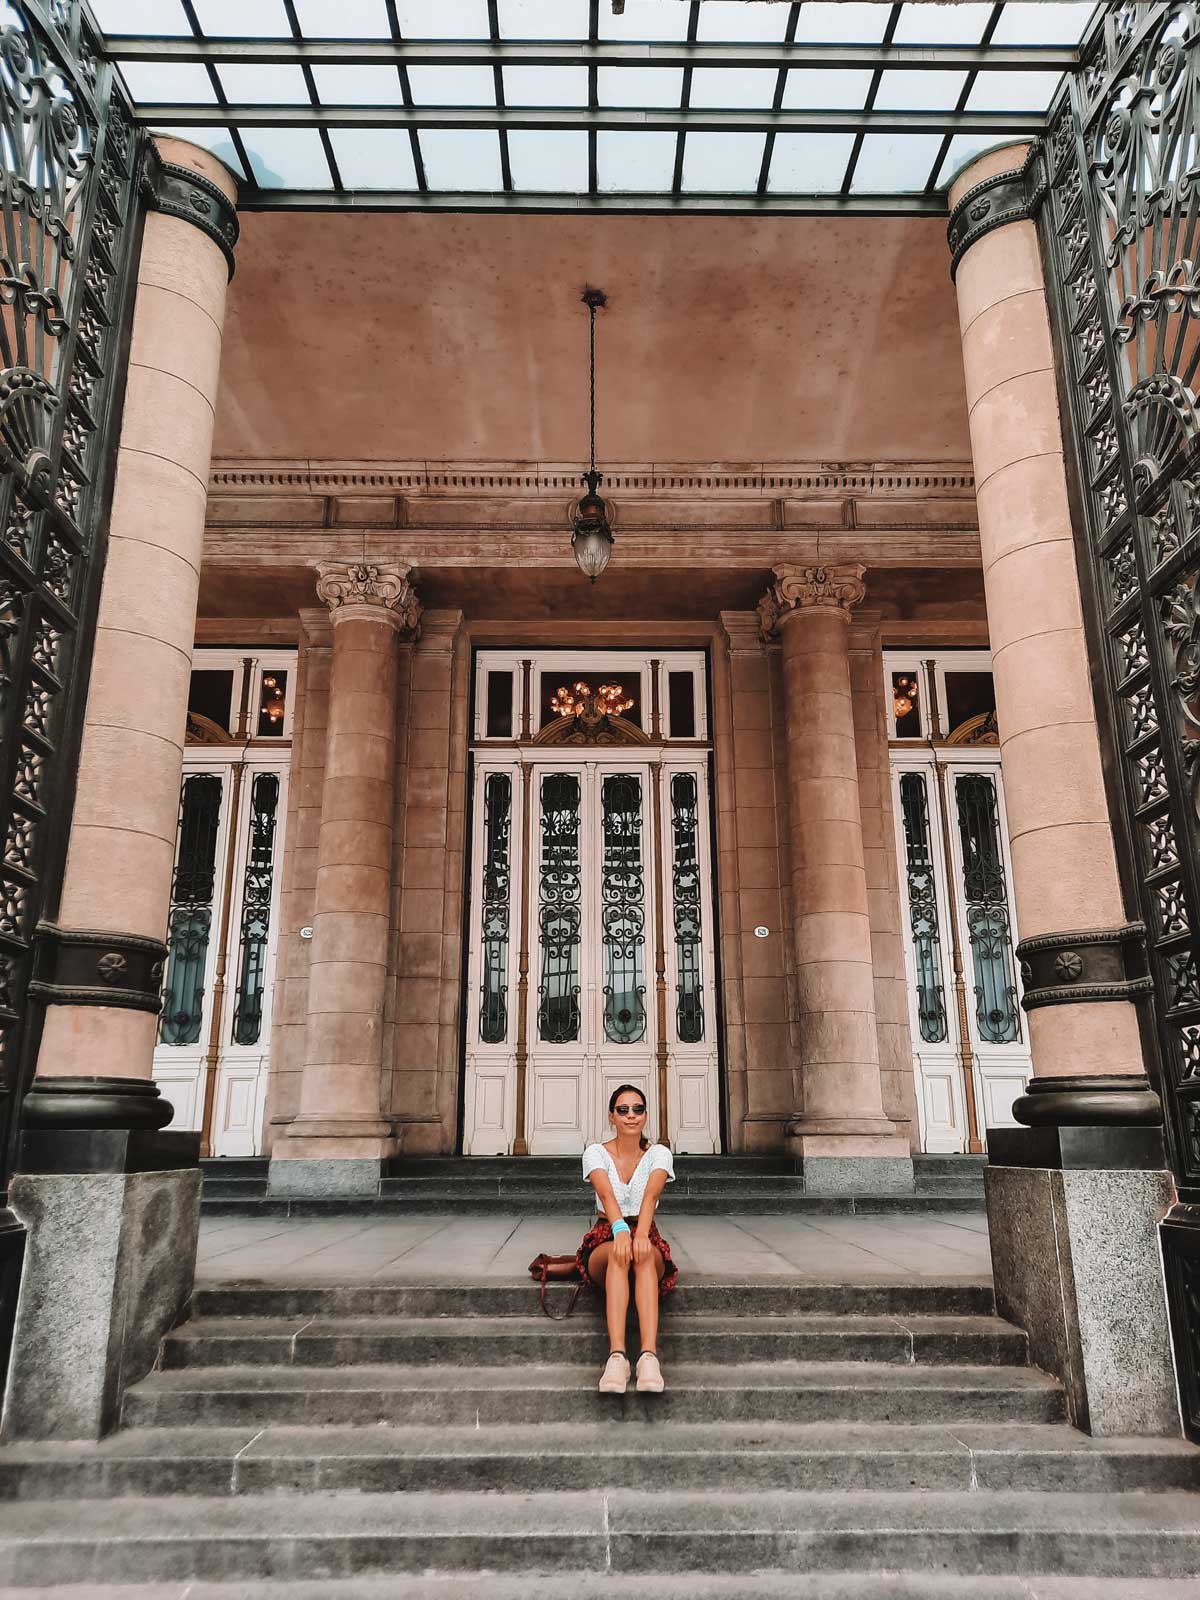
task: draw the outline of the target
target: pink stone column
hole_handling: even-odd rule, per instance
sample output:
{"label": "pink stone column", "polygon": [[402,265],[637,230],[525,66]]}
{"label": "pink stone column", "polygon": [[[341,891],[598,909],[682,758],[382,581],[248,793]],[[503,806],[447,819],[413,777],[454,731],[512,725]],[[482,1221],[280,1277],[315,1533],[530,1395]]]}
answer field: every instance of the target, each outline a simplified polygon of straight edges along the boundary
{"label": "pink stone column", "polygon": [[[221,342],[230,267],[227,250],[236,233],[234,180],[217,159],[190,144],[163,138],[157,145],[172,181],[197,200],[191,218],[150,210],[145,219],[114,492],[70,839],[58,919],[65,948],[95,948],[108,968],[113,1004],[48,1004],[37,1070],[39,1077],[150,1078],[158,1020],[154,1006],[167,923],[178,819],[183,747]],[[140,1008],[120,992],[120,977],[144,968],[150,1003]],[[201,223],[201,205],[207,218],[224,222],[224,248]],[[116,948],[104,951],[107,933]]]}
{"label": "pink stone column", "polygon": [[413,636],[422,611],[408,577],[408,565],[365,564],[354,566],[319,566],[318,594],[330,607],[333,643],[307,1006],[305,1053],[298,1112],[273,1147],[269,1186],[273,1193],[369,1192],[377,1186],[381,1161],[395,1149],[384,1080],[384,1016],[387,997],[397,725],[397,635]]}
{"label": "pink stone column", "polygon": [[[1118,929],[1127,921],[1118,875],[1091,689],[1064,468],[1063,443],[1041,258],[1034,222],[1014,219],[973,240],[957,263],[956,281],[1016,905],[1021,940]],[[1035,1075],[1132,1075],[1144,1071],[1134,1006],[1129,1000],[1040,1005],[1027,1014]],[[951,209],[980,184],[1020,170],[1029,147],[1022,145],[987,154],[964,171],[950,190]],[[1085,981],[1090,948],[1081,941],[1079,961]],[[985,221],[984,190],[969,201]],[[1074,969],[1071,951],[1059,972]]]}
{"label": "pink stone column", "polygon": [[775,567],[774,581],[759,608],[765,633],[779,632],[782,651],[793,910],[805,1111],[788,1129],[791,1145],[803,1160],[807,1188],[912,1187],[909,1142],[884,1113],[881,1092],[872,949],[850,669],[849,624],[851,608],[863,598],[863,566]]}

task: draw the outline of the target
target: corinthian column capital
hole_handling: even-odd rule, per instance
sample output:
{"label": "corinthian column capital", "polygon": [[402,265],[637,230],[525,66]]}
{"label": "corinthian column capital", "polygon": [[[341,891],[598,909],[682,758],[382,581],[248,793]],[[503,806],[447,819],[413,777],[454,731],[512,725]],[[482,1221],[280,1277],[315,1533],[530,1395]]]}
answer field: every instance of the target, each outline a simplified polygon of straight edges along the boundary
{"label": "corinthian column capital", "polygon": [[377,621],[389,624],[398,631],[414,635],[418,632],[422,608],[408,576],[412,569],[408,563],[364,563],[355,564],[318,563],[317,596],[329,607],[332,624],[348,619]]}
{"label": "corinthian column capital", "polygon": [[764,635],[771,634],[783,618],[791,612],[811,610],[835,611],[848,621],[851,608],[861,602],[865,593],[865,566],[854,562],[832,566],[808,566],[785,564],[773,568],[774,581],[757,607]]}

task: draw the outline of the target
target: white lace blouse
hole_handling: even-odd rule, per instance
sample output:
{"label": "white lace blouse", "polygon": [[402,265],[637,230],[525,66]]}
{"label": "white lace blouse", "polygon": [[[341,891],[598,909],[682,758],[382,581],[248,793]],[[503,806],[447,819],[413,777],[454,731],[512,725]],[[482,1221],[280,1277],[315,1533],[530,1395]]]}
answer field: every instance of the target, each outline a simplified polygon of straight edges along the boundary
{"label": "white lace blouse", "polygon": [[[592,1172],[602,1168],[610,1179],[621,1216],[632,1218],[638,1215],[644,1198],[647,1181],[652,1172],[665,1171],[668,1183],[674,1180],[672,1152],[663,1144],[653,1144],[643,1154],[628,1183],[623,1183],[610,1154],[601,1143],[593,1143],[585,1149],[582,1160],[583,1180],[587,1183]],[[597,1213],[604,1214],[604,1207],[599,1195],[596,1196]]]}

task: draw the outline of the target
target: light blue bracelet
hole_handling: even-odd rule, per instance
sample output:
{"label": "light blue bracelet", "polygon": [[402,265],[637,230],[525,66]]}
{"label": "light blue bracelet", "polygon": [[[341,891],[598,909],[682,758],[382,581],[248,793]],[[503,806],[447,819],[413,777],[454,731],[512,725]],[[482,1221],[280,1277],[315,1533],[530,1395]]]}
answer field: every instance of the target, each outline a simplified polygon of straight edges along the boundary
{"label": "light blue bracelet", "polygon": [[621,1232],[629,1233],[631,1231],[627,1222],[622,1219],[611,1224],[611,1231],[614,1237]]}

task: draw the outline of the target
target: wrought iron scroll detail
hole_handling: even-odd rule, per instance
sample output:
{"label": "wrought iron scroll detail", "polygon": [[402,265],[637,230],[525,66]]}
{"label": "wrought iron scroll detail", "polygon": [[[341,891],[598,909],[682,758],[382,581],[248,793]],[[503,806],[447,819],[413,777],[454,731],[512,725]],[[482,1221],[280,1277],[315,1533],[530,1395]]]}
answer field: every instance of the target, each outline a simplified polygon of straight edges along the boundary
{"label": "wrought iron scroll detail", "polygon": [[510,831],[511,823],[512,781],[509,773],[492,773],[487,776],[484,787],[484,856],[482,898],[482,975],[479,1029],[481,1042],[501,1043],[507,1038],[509,950],[511,903]]}
{"label": "wrought iron scroll detail", "polygon": [[216,184],[188,168],[156,159],[148,172],[147,193],[152,209],[192,224],[216,243],[224,255],[230,281],[235,269],[234,250],[239,237],[240,227],[234,205]]}
{"label": "wrought iron scroll detail", "polygon": [[541,962],[538,995],[538,1031],[541,1041],[566,1044],[580,1038],[580,952],[582,932],[582,892],[580,854],[580,784],[577,775],[554,773],[541,778],[541,848],[538,919]]}
{"label": "wrought iron scroll detail", "polygon": [[631,1044],[643,1039],[646,1027],[645,990],[645,886],[642,853],[642,781],[634,774],[607,774],[602,781],[602,832],[603,836],[601,898],[602,943],[605,981],[603,988],[605,1037],[614,1044]]}
{"label": "wrought iron scroll detail", "polygon": [[901,775],[899,786],[905,846],[906,881],[910,928],[915,965],[917,1010],[920,1038],[927,1043],[944,1042],[948,1037],[948,1022],[942,978],[941,944],[935,875],[932,855],[926,779],[922,773],[910,772]]}
{"label": "wrought iron scroll detail", "polygon": [[702,901],[698,837],[699,821],[697,780],[693,773],[676,773],[671,780],[670,791],[673,839],[672,900],[677,982],[676,1029],[679,1043],[699,1043],[704,1037],[702,953]]}
{"label": "wrought iron scroll detail", "polygon": [[[36,927],[55,918],[69,815],[73,764],[104,549],[102,529],[112,482],[121,387],[121,351],[131,309],[140,174],[147,142],[123,100],[112,66],[101,59],[79,0],[8,0],[0,26],[0,841],[0,1184],[11,1170],[17,1109],[31,1074],[41,1008],[28,1005]],[[150,994],[140,952],[119,936],[110,942],[115,960],[74,988],[90,989],[92,976],[107,995]]]}
{"label": "wrought iron scroll detail", "polygon": [[239,926],[238,975],[232,1026],[233,1044],[249,1046],[259,1043],[263,1022],[270,920],[275,861],[275,840],[280,781],[276,773],[262,772],[255,775],[251,784],[248,851],[243,878]]}
{"label": "wrought iron scroll detail", "polygon": [[986,774],[963,774],[956,778],[955,788],[963,874],[963,893],[973,968],[976,1024],[981,1041],[992,1044],[1011,1043],[1019,1037],[1019,1018],[1007,890],[1001,848],[995,782]]}
{"label": "wrought iron scroll detail", "polygon": [[197,1044],[201,1034],[208,955],[212,931],[223,784],[219,774],[195,773],[183,776],[176,866],[173,877],[168,925],[168,958],[160,1037],[163,1044],[178,1046]]}

